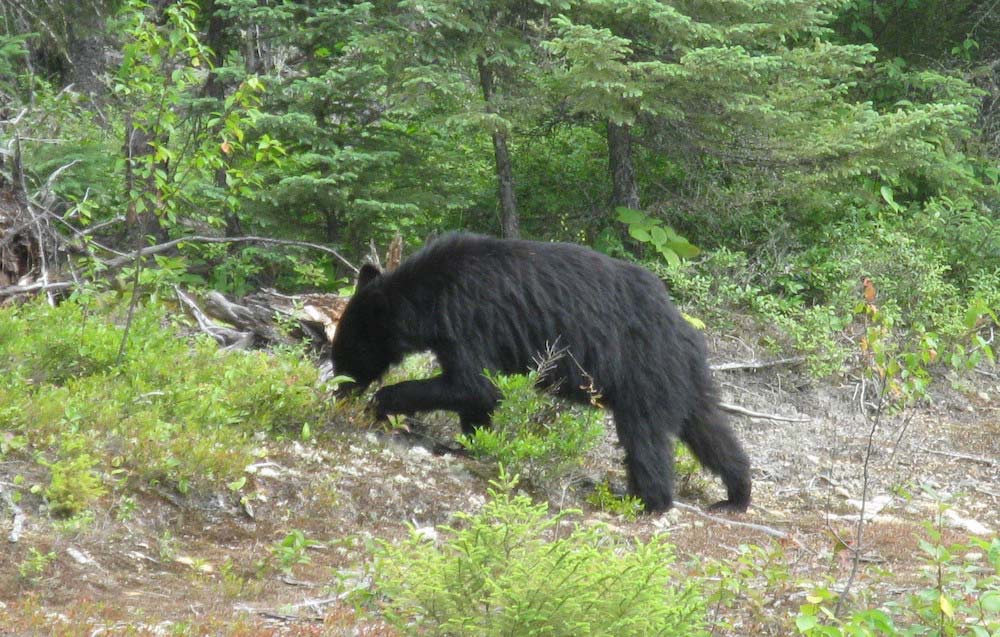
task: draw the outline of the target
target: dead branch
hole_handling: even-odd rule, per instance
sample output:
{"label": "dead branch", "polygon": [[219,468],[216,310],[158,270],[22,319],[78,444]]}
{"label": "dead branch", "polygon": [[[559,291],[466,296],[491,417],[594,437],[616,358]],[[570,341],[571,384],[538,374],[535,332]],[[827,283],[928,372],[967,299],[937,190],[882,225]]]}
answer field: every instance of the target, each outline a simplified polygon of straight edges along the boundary
{"label": "dead branch", "polygon": [[248,342],[250,334],[215,325],[211,321],[207,315],[201,310],[193,299],[175,285],[174,290],[182,305],[186,307],[196,321],[200,330],[213,338],[221,345],[227,347],[233,347]]}
{"label": "dead branch", "polygon": [[789,534],[780,530],[769,526],[753,523],[739,521],[709,514],[694,506],[675,501],[674,506],[682,510],[694,513],[701,517],[723,525],[753,530],[777,539],[791,541],[801,548],[806,550],[810,550],[798,540]]}
{"label": "dead branch", "polygon": [[[232,302],[219,292],[211,290],[204,300],[205,310],[209,316],[233,325],[249,335],[254,341],[266,343],[281,343],[290,345],[297,342],[298,337],[281,328],[279,324],[280,319],[298,320],[296,316],[265,303],[259,303],[252,299],[245,299],[243,304]],[[304,333],[308,334],[312,331],[303,329]]]}
{"label": "dead branch", "polygon": [[200,236],[196,235],[173,240],[163,243],[146,247],[132,253],[121,256],[103,263],[109,270],[117,270],[130,264],[137,258],[161,253],[176,248],[179,244],[188,243],[257,243],[303,247],[323,252],[332,255],[355,272],[358,272],[358,268],[336,251],[330,248],[314,243],[257,236],[227,237],[220,237]]}
{"label": "dead branch", "polygon": [[[302,247],[316,250],[332,255],[357,273],[358,268],[336,251],[325,246],[308,242],[278,239],[258,236],[226,237],[191,236],[143,248],[127,253],[122,254],[112,259],[101,262],[106,272],[112,273],[135,262],[137,258],[158,254],[175,248],[182,243],[258,243]],[[47,268],[43,264],[43,280],[39,284],[0,287],[0,298],[39,290],[50,291],[75,287],[74,283],[64,282],[48,283],[44,278],[47,274]],[[40,219],[36,216],[28,225],[38,225]]]}
{"label": "dead branch", "polygon": [[62,282],[47,283],[41,282],[25,285],[16,285],[0,287],[0,298],[22,294],[30,292],[43,291],[47,292],[72,288],[76,286],[74,282],[66,281]]}
{"label": "dead branch", "polygon": [[922,447],[916,447],[921,451],[932,454],[939,455],[956,459],[968,461],[992,467],[995,466],[1000,466],[1000,461],[985,457],[948,451],[938,450]]}
{"label": "dead branch", "polygon": [[0,494],[3,496],[3,500],[12,511],[13,517],[12,527],[8,537],[9,542],[14,543],[18,542],[22,533],[23,525],[25,517],[19,506],[15,503],[11,494],[0,486]]}
{"label": "dead branch", "polygon": [[757,361],[739,362],[723,363],[710,365],[710,369],[714,371],[755,370],[757,370],[784,365],[794,365],[799,364],[805,361],[805,357],[798,356],[768,361]]}
{"label": "dead branch", "polygon": [[338,320],[347,302],[346,298],[331,294],[306,294],[294,296],[283,295],[269,289],[234,301],[216,291],[209,292],[200,304],[190,295],[175,286],[175,292],[182,305],[195,320],[200,331],[209,335],[228,349],[241,349],[278,343],[294,344],[304,340],[320,352],[330,343]]}
{"label": "dead branch", "polygon": [[396,269],[402,261],[403,241],[401,234],[397,231],[388,248],[386,258],[386,262],[385,266],[387,271],[391,271]]}
{"label": "dead branch", "polygon": [[315,611],[318,615],[295,615],[268,609],[261,609],[242,604],[236,606],[237,610],[254,613],[272,619],[289,622],[321,622],[325,619],[321,613],[324,606],[342,601],[347,593],[343,593],[334,597],[310,599],[281,607],[283,610],[296,611],[305,608]]}
{"label": "dead branch", "polygon": [[806,417],[789,417],[753,411],[743,407],[729,403],[720,402],[719,407],[729,413],[755,418],[770,420],[778,422],[795,422],[802,423],[811,422],[813,419]]}

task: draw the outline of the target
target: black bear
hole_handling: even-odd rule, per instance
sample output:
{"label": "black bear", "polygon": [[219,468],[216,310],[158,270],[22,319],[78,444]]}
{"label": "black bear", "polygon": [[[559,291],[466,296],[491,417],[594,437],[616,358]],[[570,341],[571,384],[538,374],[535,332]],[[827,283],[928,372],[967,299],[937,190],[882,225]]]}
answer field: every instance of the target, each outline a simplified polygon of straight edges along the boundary
{"label": "black bear", "polygon": [[587,403],[596,387],[602,404],[612,411],[619,440],[625,451],[629,488],[651,513],[672,507],[673,437],[685,442],[701,464],[722,478],[729,496],[711,507],[715,510],[745,511],[750,503],[751,484],[748,458],[718,407],[702,336],[675,309],[661,280],[645,269],[577,245],[500,239],[468,234],[451,234],[435,240],[386,275],[370,264],[361,269],[355,294],[342,315],[331,347],[334,370],[356,381],[347,389],[361,391],[411,352],[432,351],[443,373],[428,379],[403,382],[380,388],[372,398],[377,417],[443,409],[458,413],[463,431],[487,425],[498,398],[497,390],[484,374],[484,369],[508,374],[528,371],[553,346],[564,352],[547,370],[544,381],[560,396]]}

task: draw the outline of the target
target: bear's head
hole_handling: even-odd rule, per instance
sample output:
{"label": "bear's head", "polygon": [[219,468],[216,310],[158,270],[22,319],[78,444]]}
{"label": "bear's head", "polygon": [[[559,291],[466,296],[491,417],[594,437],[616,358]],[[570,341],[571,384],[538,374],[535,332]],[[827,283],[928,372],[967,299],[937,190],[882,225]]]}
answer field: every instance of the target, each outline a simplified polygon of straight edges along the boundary
{"label": "bear's head", "polygon": [[382,272],[372,264],[365,264],[360,270],[355,293],[345,309],[337,326],[332,345],[332,361],[335,374],[350,377],[354,382],[341,384],[340,392],[360,392],[383,375],[391,365],[399,362],[402,357],[393,344],[396,340],[391,323],[392,307],[383,285]]}

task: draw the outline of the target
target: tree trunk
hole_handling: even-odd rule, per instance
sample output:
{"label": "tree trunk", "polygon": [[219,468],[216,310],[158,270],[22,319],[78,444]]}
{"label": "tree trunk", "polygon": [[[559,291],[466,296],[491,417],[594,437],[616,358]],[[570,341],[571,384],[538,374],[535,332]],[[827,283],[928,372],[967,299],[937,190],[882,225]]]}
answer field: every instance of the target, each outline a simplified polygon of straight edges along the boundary
{"label": "tree trunk", "polygon": [[[227,24],[218,3],[212,0],[205,11],[209,18],[205,39],[205,44],[212,52],[210,61],[213,70],[208,73],[202,92],[204,96],[212,98],[217,101],[220,113],[224,110],[225,86],[216,69],[224,63],[225,51],[229,48],[226,41],[227,29]],[[228,210],[225,214],[225,224],[227,236],[236,236],[244,233],[238,214]],[[215,186],[223,191],[227,188],[227,171],[228,157],[223,165],[216,169],[215,176]],[[220,123],[216,128],[216,132],[222,127]]]}
{"label": "tree trunk", "polygon": [[[166,161],[158,162],[154,165],[149,165],[148,158],[155,150],[151,144],[155,137],[134,127],[130,117],[126,117],[125,140],[123,150],[126,159],[125,170],[125,194],[128,201],[126,215],[130,238],[133,242],[138,243],[148,234],[152,234],[160,241],[167,240],[167,232],[156,213],[160,200],[160,193],[156,185],[155,177],[150,171],[158,169],[166,172],[168,168]],[[143,210],[139,210],[135,204],[141,200],[144,204]],[[138,175],[136,174],[137,168],[141,168]]]}
{"label": "tree trunk", "polygon": [[[492,133],[498,183],[498,193],[501,210],[501,236],[508,238],[516,238],[520,237],[519,226],[519,217],[517,209],[511,158],[507,144],[507,132],[501,129],[497,129]],[[493,72],[483,56],[478,56],[477,61],[481,86],[488,114],[496,112],[493,100],[494,90],[494,79]]]}
{"label": "tree trunk", "polygon": [[612,208],[625,207],[638,210],[640,206],[639,190],[636,180],[632,157],[630,127],[626,124],[619,124],[609,121],[607,129],[609,160],[609,166],[612,182]]}
{"label": "tree trunk", "polygon": [[324,213],[324,234],[325,241],[329,244],[335,244],[340,240],[341,223],[338,215],[336,211],[327,209]]}
{"label": "tree trunk", "polygon": [[[104,35],[103,19],[96,15],[93,19],[95,23],[91,28],[70,28],[68,48],[72,57],[72,64],[67,75],[68,82],[73,85],[76,91],[89,96],[93,99],[104,97],[107,93],[107,87],[101,79],[107,71],[108,64],[104,49],[108,39]],[[88,35],[78,36],[77,31],[84,31]]]}

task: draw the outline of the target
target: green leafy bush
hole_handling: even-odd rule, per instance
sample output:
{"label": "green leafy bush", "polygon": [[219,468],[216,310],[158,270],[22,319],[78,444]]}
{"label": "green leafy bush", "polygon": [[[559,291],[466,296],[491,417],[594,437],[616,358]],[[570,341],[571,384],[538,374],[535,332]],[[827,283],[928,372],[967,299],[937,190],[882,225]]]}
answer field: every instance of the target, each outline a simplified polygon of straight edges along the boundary
{"label": "green leafy bush", "polygon": [[618,220],[627,225],[630,236],[641,244],[652,248],[672,266],[676,267],[680,265],[682,259],[693,258],[699,254],[700,250],[662,221],[641,211],[619,206],[616,210]]}
{"label": "green leafy bush", "polygon": [[568,470],[581,464],[587,452],[595,446],[603,431],[602,413],[595,409],[579,410],[563,409],[551,395],[537,390],[539,375],[536,371],[523,375],[495,375],[490,378],[501,393],[501,401],[493,414],[491,427],[477,429],[474,434],[460,437],[461,443],[476,456],[492,458],[508,470],[521,475],[534,484],[543,485],[562,475]]}
{"label": "green leafy bush", "polygon": [[[761,330],[763,343],[776,350],[793,349],[805,353],[811,370],[818,375],[828,374],[840,368],[849,353],[838,335],[850,321],[850,297],[838,296],[835,302],[812,302],[806,299],[805,284],[791,277],[763,276],[760,264],[752,263],[746,254],[721,248],[706,252],[696,265],[676,267],[655,264],[650,267],[667,281],[672,295],[686,305],[691,305],[696,313],[708,323],[720,329],[733,329],[739,322],[733,319],[741,316],[756,323]],[[828,275],[838,279],[839,275]]]}
{"label": "green leafy bush", "polygon": [[921,563],[922,586],[901,600],[888,602],[881,607],[863,609],[839,620],[831,607],[839,596],[825,587],[813,591],[799,611],[795,624],[802,635],[833,637],[853,636],[864,637],[883,635],[950,637],[960,635],[987,637],[1000,634],[1000,539],[994,537],[990,541],[974,539],[968,544],[944,545],[940,527],[928,524],[928,538],[920,540],[918,558]]}
{"label": "green leafy bush", "polygon": [[609,482],[605,480],[596,484],[592,493],[587,496],[587,502],[602,511],[613,514],[622,516],[629,521],[635,521],[644,510],[644,505],[641,499],[635,496],[621,496],[613,492]]}
{"label": "green leafy bush", "polygon": [[62,442],[58,460],[51,462],[41,461],[50,471],[50,484],[42,491],[53,515],[61,517],[72,517],[86,510],[92,502],[106,493],[101,476],[94,468],[101,462],[83,449],[85,442],[82,435],[68,435]]}
{"label": "green leafy bush", "polygon": [[281,572],[291,575],[295,566],[311,563],[311,559],[307,553],[308,548],[322,546],[322,543],[314,540],[308,539],[303,531],[294,528],[281,540],[273,544],[271,548],[271,554]]}
{"label": "green leafy bush", "polygon": [[132,320],[121,361],[117,359],[125,332],[122,326],[124,309],[104,296],[66,301],[54,308],[40,302],[0,310],[0,366],[9,371],[0,378],[0,429],[26,441],[19,454],[41,453],[53,475],[44,496],[67,513],[75,513],[100,494],[98,475],[111,473],[127,480],[162,481],[181,490],[215,481],[233,481],[255,457],[255,433],[299,432],[305,424],[323,422],[330,407],[318,385],[317,369],[297,353],[225,352],[205,337],[183,338],[161,304],[139,304]]}
{"label": "green leafy bush", "polygon": [[660,537],[633,545],[602,526],[573,525],[568,519],[572,510],[550,517],[545,504],[533,504],[526,495],[512,495],[514,481],[501,476],[482,511],[476,515],[458,514],[461,528],[441,527],[439,542],[431,542],[426,534],[414,530],[408,540],[396,545],[384,543],[376,548],[373,575],[374,600],[385,618],[405,634],[474,635],[617,635],[696,635],[701,628],[705,605],[696,588],[672,570],[673,548]]}

